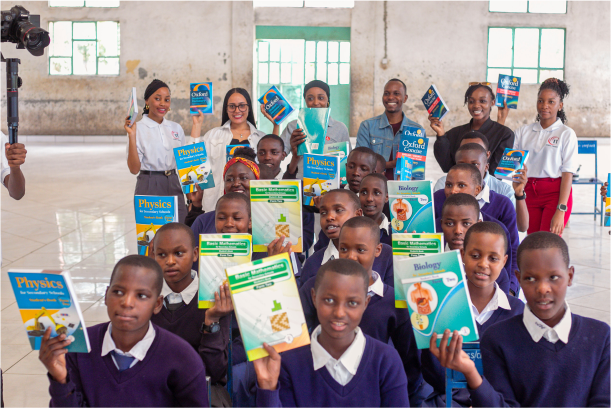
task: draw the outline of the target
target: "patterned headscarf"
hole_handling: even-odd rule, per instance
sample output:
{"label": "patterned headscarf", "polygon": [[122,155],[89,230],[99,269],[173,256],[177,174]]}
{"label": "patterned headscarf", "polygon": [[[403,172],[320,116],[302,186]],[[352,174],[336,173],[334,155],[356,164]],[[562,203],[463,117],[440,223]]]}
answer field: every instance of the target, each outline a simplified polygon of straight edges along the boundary
{"label": "patterned headscarf", "polygon": [[223,180],[227,172],[230,167],[238,162],[243,164],[249,168],[254,174],[256,179],[259,180],[260,176],[260,171],[258,165],[254,162],[245,158],[239,157],[234,157],[227,162],[224,168],[223,175]]}

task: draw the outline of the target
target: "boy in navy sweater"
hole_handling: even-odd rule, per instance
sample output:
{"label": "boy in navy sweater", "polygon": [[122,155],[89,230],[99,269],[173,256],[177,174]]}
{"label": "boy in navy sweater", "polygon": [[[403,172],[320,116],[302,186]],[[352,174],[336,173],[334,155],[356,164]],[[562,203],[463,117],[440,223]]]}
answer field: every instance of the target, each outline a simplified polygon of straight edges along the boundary
{"label": "boy in navy sweater", "polygon": [[[526,237],[518,249],[519,278],[527,303],[523,313],[493,325],[485,332],[481,340],[484,377],[480,376],[471,360],[461,349],[462,337],[455,331],[449,346],[437,349],[435,339],[431,338],[431,352],[437,356],[443,366],[462,372],[466,376],[473,406],[610,406],[610,327],[603,322],[573,314],[565,298],[566,290],[572,283],[575,268],[570,266],[568,246],[562,238],[549,232],[536,232]],[[446,345],[450,334],[447,330],[440,343]]]}
{"label": "boy in navy sweater", "polygon": [[312,333],[310,345],[285,352],[281,356],[269,345],[263,344],[269,356],[254,361],[257,378],[256,406],[265,407],[292,406],[327,406],[402,407],[409,406],[407,391],[407,381],[397,352],[387,345],[365,334],[358,326],[371,298],[367,295],[370,278],[366,270],[354,260],[339,259],[328,262],[319,269],[311,295],[320,323]]}
{"label": "boy in navy sweater", "polygon": [[392,247],[392,231],[390,225],[389,220],[383,212],[384,207],[388,202],[387,180],[384,174],[372,173],[363,178],[360,189],[359,194],[360,203],[363,210],[363,215],[373,220],[379,225],[380,231],[380,241]]}
{"label": "boy in navy sweater", "polygon": [[[379,241],[379,228],[374,221],[366,217],[355,217],[345,222],[342,228],[339,240],[339,256],[343,259],[352,259],[361,264],[367,271],[369,278],[368,294],[371,298],[368,306],[363,315],[360,326],[364,333],[387,344],[391,340],[401,358],[408,381],[408,392],[411,406],[419,406],[422,399],[430,394],[430,390],[424,390],[420,365],[420,354],[416,345],[409,316],[406,309],[395,309],[394,288],[384,283],[377,272],[373,270],[374,260],[381,255],[383,245]],[[310,293],[315,285],[315,279],[310,279],[302,285],[299,292],[308,328],[312,331],[318,324],[316,306]]]}
{"label": "boy in navy sweater", "polygon": [[260,178],[265,180],[282,179],[283,174],[281,170],[280,165],[287,155],[284,148],[285,147],[283,139],[276,135],[272,134],[268,134],[260,139],[257,145],[257,157],[260,170]]}
{"label": "boy in navy sweater", "polygon": [[71,343],[63,334],[50,340],[50,327],[46,330],[39,353],[39,358],[48,371],[50,383],[51,406],[71,407],[84,406],[208,406],[205,367],[197,353],[185,340],[151,323],[151,316],[163,307],[161,292],[163,281],[163,271],[153,259],[138,255],[130,255],[120,260],[114,268],[105,297],[110,322],[96,325],[87,329],[91,347],[90,353],[68,353],[65,347]]}
{"label": "boy in navy sweater", "polygon": [[[498,287],[497,278],[506,272],[503,268],[507,260],[508,239],[500,224],[488,221],[475,223],[469,228],[464,237],[464,248],[460,249],[466,275],[468,288],[477,327],[480,336],[494,323],[510,318],[523,312],[524,304],[518,299],[512,296],[508,296]],[[423,377],[436,391],[427,398],[423,405],[430,406],[445,406],[445,370],[436,358],[432,357],[430,350],[422,350],[422,357]],[[471,406],[469,392],[464,389],[458,389],[453,391],[452,400],[462,406]]]}
{"label": "boy in navy sweater", "polygon": [[233,309],[228,284],[220,286],[219,291],[215,293],[215,305],[209,309],[198,309],[198,298],[199,280],[197,271],[191,269],[192,264],[198,257],[198,245],[190,227],[180,223],[171,223],[163,226],[156,232],[153,252],[155,259],[162,269],[164,278],[162,293],[164,301],[160,312],[152,316],[151,321],[161,327],[185,339],[198,353],[202,359],[211,382],[211,406],[225,406],[232,401],[225,387],[227,370],[229,334],[231,322],[231,313]]}

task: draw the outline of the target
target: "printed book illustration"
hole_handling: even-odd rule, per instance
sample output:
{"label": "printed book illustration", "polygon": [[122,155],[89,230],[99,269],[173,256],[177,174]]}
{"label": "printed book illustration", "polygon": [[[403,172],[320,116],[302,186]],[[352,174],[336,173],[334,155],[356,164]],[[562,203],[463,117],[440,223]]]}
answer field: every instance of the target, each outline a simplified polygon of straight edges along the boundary
{"label": "printed book illustration", "polygon": [[512,181],[517,171],[523,169],[524,165],[527,162],[529,151],[525,150],[519,150],[511,148],[505,148],[502,158],[497,167],[494,174],[495,178]]}
{"label": "printed book illustration", "polygon": [[259,100],[260,103],[264,105],[264,109],[272,118],[273,122],[278,125],[284,121],[294,110],[290,103],[285,99],[276,86],[272,86]]}
{"label": "printed book illustration", "polygon": [[396,161],[395,172],[395,180],[408,181],[412,180],[413,174],[413,167],[414,161],[410,157],[404,156],[406,157],[397,157]]}
{"label": "printed book illustration", "polygon": [[305,141],[298,146],[298,155],[302,156],[306,153],[319,154],[323,154],[330,113],[330,108],[303,108],[299,110],[297,121],[297,128],[302,129],[306,137]]}
{"label": "printed book illustration", "polygon": [[199,289],[198,308],[209,308],[213,307],[215,302],[214,293],[218,291],[221,284],[226,281],[226,269],[238,265],[251,262],[252,248],[252,236],[249,234],[200,234],[199,239],[199,249],[200,253],[199,262]]}
{"label": "printed book illustration", "polygon": [[394,262],[395,302],[397,308],[407,308],[409,313],[418,349],[429,349],[431,334],[436,333],[441,337],[445,329],[456,330],[462,335],[464,342],[473,342],[479,339],[474,317],[471,310],[469,293],[462,262],[460,252],[458,250],[438,254],[416,257],[399,259]]}
{"label": "printed book illustration", "polygon": [[445,247],[443,233],[431,233],[427,234],[407,233],[397,233],[392,235],[393,263],[400,259],[415,257],[419,257],[434,254],[438,254],[443,252]]}
{"label": "printed book illustration", "polygon": [[240,148],[241,147],[249,147],[249,145],[247,144],[239,144],[235,145],[227,145],[226,148],[226,162],[230,161],[232,159],[236,149]]}
{"label": "printed book illustration", "polygon": [[604,205],[604,225],[608,227],[611,227],[611,173],[608,174],[607,187],[607,194],[605,198]]}
{"label": "printed book illustration", "polygon": [[9,277],[28,339],[33,350],[40,350],[43,334],[51,326],[51,337],[56,337],[64,333],[72,342],[66,349],[70,352],[88,353],[91,349],[85,323],[74,290],[69,271],[63,271],[15,269],[7,273]]}
{"label": "printed book illustration", "polygon": [[328,156],[337,155],[340,159],[340,184],[347,184],[346,173],[346,168],[347,158],[349,154],[350,148],[350,144],[347,140],[343,142],[331,143],[326,143],[323,150],[323,154]]}
{"label": "printed book illustration", "polygon": [[508,108],[513,109],[517,109],[520,88],[521,82],[521,78],[509,75],[499,74],[496,96],[496,106],[503,107],[505,101]]}
{"label": "printed book illustration", "polygon": [[136,87],[133,87],[130,96],[128,104],[128,115],[130,122],[129,128],[130,127],[132,127],[135,121],[136,117],[138,113],[137,97],[136,92]]}
{"label": "printed book illustration", "polygon": [[309,206],[314,206],[314,197],[321,196],[334,189],[338,189],[340,184],[339,171],[339,164],[340,160],[339,156],[331,156],[311,154],[304,154],[303,161],[303,204]]}
{"label": "printed book illustration", "polygon": [[148,246],[153,239],[158,229],[163,225],[173,222],[178,222],[178,206],[177,196],[153,196],[135,195],[134,201],[138,250],[138,255],[148,255]]}
{"label": "printed book illustration", "polygon": [[441,97],[440,94],[433,83],[422,98],[422,101],[428,113],[434,117],[441,119],[448,113],[449,109],[447,105]]}
{"label": "printed book illustration", "polygon": [[176,161],[178,174],[182,189],[185,194],[196,191],[195,187],[196,183],[202,190],[215,187],[210,161],[207,155],[204,141],[195,144],[174,148],[174,154]]}
{"label": "printed book illustration", "polygon": [[227,268],[226,272],[234,307],[248,360],[252,361],[269,355],[262,347],[264,342],[272,346],[279,352],[285,351],[310,344],[310,339],[292,267],[291,257],[286,253]]}
{"label": "printed book illustration", "polygon": [[427,153],[429,140],[426,136],[422,129],[414,127],[406,127],[401,137],[396,157],[408,157],[413,160],[412,171],[412,180],[425,180],[425,173]]}
{"label": "printed book illustration", "polygon": [[284,236],[284,243],[292,242],[292,252],[303,252],[302,203],[301,180],[251,180],[250,185],[250,193],[253,242],[253,252],[267,252],[267,245],[275,239]]}
{"label": "printed book illustration", "polygon": [[200,111],[204,114],[213,114],[213,82],[203,82],[201,83],[190,83],[190,115],[198,115]]}
{"label": "printed book illustration", "polygon": [[431,181],[388,181],[389,207],[390,205],[391,225],[393,234],[398,233],[435,233],[435,220],[432,183]]}

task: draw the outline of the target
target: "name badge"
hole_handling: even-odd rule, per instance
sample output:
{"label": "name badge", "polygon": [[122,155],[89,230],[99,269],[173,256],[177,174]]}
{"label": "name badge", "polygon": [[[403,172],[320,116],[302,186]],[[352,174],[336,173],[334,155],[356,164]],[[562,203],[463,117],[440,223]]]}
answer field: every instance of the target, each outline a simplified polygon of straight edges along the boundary
{"label": "name badge", "polygon": [[557,149],[559,142],[559,137],[557,136],[551,136],[547,139],[546,146],[556,147]]}

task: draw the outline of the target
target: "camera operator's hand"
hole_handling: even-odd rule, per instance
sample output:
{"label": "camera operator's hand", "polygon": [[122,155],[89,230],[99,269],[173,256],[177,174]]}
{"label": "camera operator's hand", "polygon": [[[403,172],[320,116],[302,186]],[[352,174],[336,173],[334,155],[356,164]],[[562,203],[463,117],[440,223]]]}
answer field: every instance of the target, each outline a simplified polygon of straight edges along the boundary
{"label": "camera operator's hand", "polygon": [[131,122],[129,117],[127,117],[125,121],[124,128],[130,138],[135,138],[136,136],[136,129],[137,123],[135,122],[130,128],[130,122]]}
{"label": "camera operator's hand", "polygon": [[5,145],[5,153],[8,163],[9,167],[14,168],[18,168],[25,163],[26,156],[27,152],[24,145],[20,143],[15,143],[11,145],[7,142]]}

